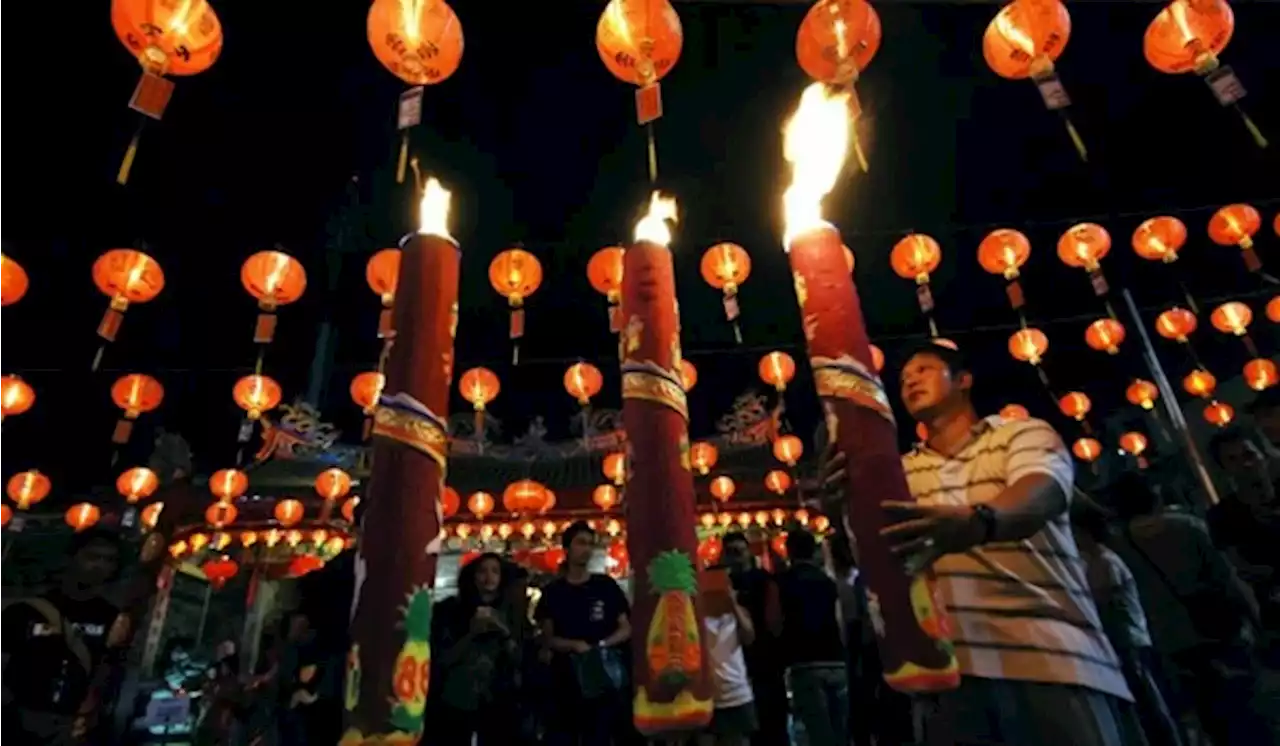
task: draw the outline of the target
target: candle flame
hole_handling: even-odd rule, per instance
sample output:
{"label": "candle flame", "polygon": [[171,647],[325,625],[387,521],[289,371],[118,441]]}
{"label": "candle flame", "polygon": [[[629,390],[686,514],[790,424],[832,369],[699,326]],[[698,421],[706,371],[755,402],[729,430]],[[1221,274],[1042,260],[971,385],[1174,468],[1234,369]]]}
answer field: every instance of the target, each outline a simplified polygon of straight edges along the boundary
{"label": "candle flame", "polygon": [[672,239],[672,234],[668,223],[678,223],[676,200],[672,197],[664,197],[657,191],[653,191],[647,214],[636,223],[634,231],[634,241],[639,242],[644,241],[668,247]]}
{"label": "candle flame", "polygon": [[450,211],[451,192],[445,189],[437,179],[433,177],[428,178],[424,186],[419,206],[419,235],[434,235],[453,241],[453,237],[448,231],[448,219]]}
{"label": "candle flame", "polygon": [[795,112],[784,126],[784,157],[792,167],[792,182],[783,194],[784,216],[784,247],[789,249],[792,239],[799,234],[826,224],[822,218],[821,202],[833,187],[844,165],[850,143],[849,92],[835,90],[821,83],[814,83],[805,89]]}

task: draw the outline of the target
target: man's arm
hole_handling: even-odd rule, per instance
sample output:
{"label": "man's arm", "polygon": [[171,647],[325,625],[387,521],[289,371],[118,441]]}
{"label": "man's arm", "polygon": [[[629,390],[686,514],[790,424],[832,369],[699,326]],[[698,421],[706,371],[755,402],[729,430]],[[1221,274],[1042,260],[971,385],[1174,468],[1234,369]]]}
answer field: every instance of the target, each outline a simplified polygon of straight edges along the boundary
{"label": "man's arm", "polygon": [[731,592],[731,599],[734,613],[737,625],[737,631],[740,643],[744,646],[749,646],[755,641],[756,635],[754,624],[749,613],[738,601],[736,593]]}
{"label": "man's arm", "polygon": [[600,644],[605,647],[612,647],[626,642],[631,638],[632,626],[629,620],[629,604],[625,595],[616,581],[606,577],[605,581],[609,587],[609,607],[616,612],[617,625],[613,633],[606,637]]}
{"label": "man's arm", "polygon": [[551,618],[544,618],[540,624],[546,646],[553,651],[563,653],[580,653],[589,650],[590,646],[582,640],[575,640],[556,636]]}
{"label": "man's arm", "polygon": [[1006,488],[988,504],[996,516],[990,541],[1013,541],[1027,538],[1039,532],[1048,521],[1066,512],[1075,469],[1061,439],[1051,426],[1041,420],[1028,420],[1011,426],[1018,429],[1008,438],[1006,456]]}

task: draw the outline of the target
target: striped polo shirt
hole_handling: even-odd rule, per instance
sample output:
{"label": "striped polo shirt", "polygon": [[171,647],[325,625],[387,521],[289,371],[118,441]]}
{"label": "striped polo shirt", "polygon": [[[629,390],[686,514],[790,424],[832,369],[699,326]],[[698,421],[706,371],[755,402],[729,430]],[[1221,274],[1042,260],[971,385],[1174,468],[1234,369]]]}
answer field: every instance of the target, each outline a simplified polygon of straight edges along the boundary
{"label": "striped polo shirt", "polygon": [[[934,565],[940,592],[953,621],[957,659],[963,676],[1079,685],[1132,700],[1114,650],[1104,633],[1086,578],[1086,567],[1077,550],[1066,512],[1051,519],[1039,533],[1020,541],[996,542],[939,558]],[[993,415],[979,422],[969,443],[952,458],[921,445],[902,457],[909,488],[916,500],[926,504],[977,504],[992,500],[1009,485],[1031,474],[1044,474],[1056,480],[1070,500],[1074,466],[1060,437],[1048,423],[1035,419],[1011,421]]]}

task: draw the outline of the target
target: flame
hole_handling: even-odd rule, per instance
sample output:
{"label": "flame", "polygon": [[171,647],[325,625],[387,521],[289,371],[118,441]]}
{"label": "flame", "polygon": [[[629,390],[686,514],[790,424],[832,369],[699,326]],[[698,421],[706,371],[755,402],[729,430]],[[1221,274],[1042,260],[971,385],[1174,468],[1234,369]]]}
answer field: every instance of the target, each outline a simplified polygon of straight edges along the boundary
{"label": "flame", "polygon": [[648,212],[636,225],[634,231],[634,241],[639,242],[648,242],[668,247],[673,237],[667,222],[674,223],[678,222],[676,200],[672,197],[664,197],[655,190],[652,194]]}
{"label": "flame", "polygon": [[783,195],[785,223],[784,246],[788,251],[794,237],[806,231],[825,225],[821,212],[821,200],[830,192],[843,168],[850,144],[849,92],[836,91],[821,83],[814,83],[805,89],[795,112],[784,126],[783,156],[792,167],[792,182]]}
{"label": "flame", "polygon": [[448,229],[448,219],[450,211],[451,192],[445,189],[437,179],[433,177],[427,179],[423,189],[422,197],[419,204],[419,235],[432,235],[455,241]]}

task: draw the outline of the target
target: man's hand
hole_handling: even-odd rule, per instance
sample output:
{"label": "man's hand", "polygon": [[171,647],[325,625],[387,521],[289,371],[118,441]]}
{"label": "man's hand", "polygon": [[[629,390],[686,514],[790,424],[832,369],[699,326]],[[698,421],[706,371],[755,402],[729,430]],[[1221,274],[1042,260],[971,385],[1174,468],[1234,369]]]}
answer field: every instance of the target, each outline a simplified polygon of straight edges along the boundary
{"label": "man's hand", "polygon": [[570,641],[570,648],[571,652],[581,654],[589,652],[592,648],[590,644],[581,640]]}
{"label": "man's hand", "polygon": [[880,505],[899,522],[882,529],[880,533],[888,542],[893,553],[899,557],[911,558],[915,569],[922,569],[942,555],[961,552],[981,543],[985,533],[983,523],[975,516],[971,507],[966,505],[923,505],[911,502],[885,501]]}

